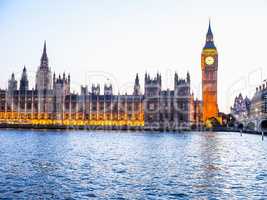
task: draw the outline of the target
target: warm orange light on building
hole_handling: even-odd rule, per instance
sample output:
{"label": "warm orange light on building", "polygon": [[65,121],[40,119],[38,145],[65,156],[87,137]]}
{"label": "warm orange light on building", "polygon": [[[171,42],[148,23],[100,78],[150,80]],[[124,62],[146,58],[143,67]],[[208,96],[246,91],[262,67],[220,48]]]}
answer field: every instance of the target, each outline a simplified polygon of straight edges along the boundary
{"label": "warm orange light on building", "polygon": [[217,94],[217,81],[218,59],[218,53],[213,41],[213,36],[210,25],[209,23],[209,27],[208,32],[206,36],[206,42],[201,55],[201,59],[202,79],[202,97],[203,101],[202,105],[203,119],[204,122],[212,118],[216,118],[218,117],[218,113]]}
{"label": "warm orange light on building", "polygon": [[[120,119],[112,119],[108,120],[100,119],[96,120],[84,119],[79,119],[79,117],[76,119],[60,119],[62,120],[55,119],[51,119],[47,118],[47,114],[42,115],[45,117],[41,118],[39,114],[39,118],[30,118],[32,117],[26,118],[22,118],[21,115],[23,113],[14,112],[10,113],[12,112],[3,113],[5,112],[0,112],[0,121],[1,123],[12,124],[21,124],[26,125],[24,124],[39,125],[53,125],[74,126],[123,126],[136,127],[140,127],[144,126],[144,112],[135,114],[139,117],[130,118],[126,118],[122,120]],[[79,116],[79,113],[76,115]]]}

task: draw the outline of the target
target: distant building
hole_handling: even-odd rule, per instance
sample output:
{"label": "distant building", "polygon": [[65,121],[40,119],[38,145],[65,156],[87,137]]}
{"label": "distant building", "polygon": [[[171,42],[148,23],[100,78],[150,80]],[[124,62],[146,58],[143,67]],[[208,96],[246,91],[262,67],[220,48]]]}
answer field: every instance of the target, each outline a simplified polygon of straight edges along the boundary
{"label": "distant building", "polygon": [[249,116],[251,102],[248,97],[243,98],[242,94],[240,93],[235,99],[233,107],[231,107],[231,113],[236,119],[237,120],[243,120]]}
{"label": "distant building", "polygon": [[256,91],[251,99],[247,98],[247,97],[243,99],[242,95],[240,93],[238,97],[235,98],[235,99],[233,107],[231,107],[231,114],[235,117],[236,121],[236,125],[237,125],[248,130],[257,131],[267,131],[267,83],[265,83],[256,88]]}
{"label": "distant building", "polygon": [[250,113],[250,117],[256,119],[256,118],[267,119],[267,82],[265,85],[265,83],[256,88],[256,91],[254,95],[251,100]]}

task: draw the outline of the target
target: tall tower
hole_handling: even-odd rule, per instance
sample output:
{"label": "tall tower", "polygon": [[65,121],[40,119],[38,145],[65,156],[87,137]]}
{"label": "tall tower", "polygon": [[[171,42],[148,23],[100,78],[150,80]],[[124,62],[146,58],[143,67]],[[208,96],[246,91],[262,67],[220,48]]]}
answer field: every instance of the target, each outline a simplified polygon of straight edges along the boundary
{"label": "tall tower", "polygon": [[24,66],[20,82],[20,89],[19,87],[20,91],[27,91],[28,90],[29,80],[28,82],[26,67]]}
{"label": "tall tower", "polygon": [[213,117],[218,117],[217,91],[217,81],[218,59],[218,53],[213,40],[213,34],[211,28],[210,22],[209,21],[208,33],[207,31],[206,38],[206,42],[204,47],[202,51],[201,58],[202,80],[202,87],[203,109],[203,118],[204,122]]}
{"label": "tall tower", "polygon": [[44,42],[44,44],[42,56],[40,61],[40,65],[37,72],[36,77],[36,88],[38,91],[49,90],[51,89],[52,77],[50,69],[48,63],[48,59],[46,49],[46,42]]}
{"label": "tall tower", "polygon": [[8,89],[9,93],[13,93],[12,92],[17,90],[17,81],[16,81],[14,73],[12,73],[11,78],[8,82]]}
{"label": "tall tower", "polygon": [[144,111],[145,125],[146,127],[155,128],[159,126],[160,118],[160,98],[162,82],[161,75],[157,73],[156,77],[152,78],[146,72],[145,76],[144,99],[145,97],[144,106]]}
{"label": "tall tower", "polygon": [[134,90],[133,95],[136,95],[137,96],[141,94],[140,88],[139,77],[137,73],[136,75],[134,87]]}

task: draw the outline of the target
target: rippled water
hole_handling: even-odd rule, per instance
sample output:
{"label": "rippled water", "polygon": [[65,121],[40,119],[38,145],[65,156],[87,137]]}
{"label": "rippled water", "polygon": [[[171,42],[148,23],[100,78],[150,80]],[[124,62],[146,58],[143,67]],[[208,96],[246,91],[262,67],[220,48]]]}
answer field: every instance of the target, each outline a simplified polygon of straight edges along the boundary
{"label": "rippled water", "polygon": [[131,133],[71,131],[66,132],[58,131],[30,131],[0,130],[0,198],[15,199],[140,199],[267,199],[267,139],[261,142],[261,136],[255,135],[240,135],[236,133],[213,133],[209,132],[197,133]]}

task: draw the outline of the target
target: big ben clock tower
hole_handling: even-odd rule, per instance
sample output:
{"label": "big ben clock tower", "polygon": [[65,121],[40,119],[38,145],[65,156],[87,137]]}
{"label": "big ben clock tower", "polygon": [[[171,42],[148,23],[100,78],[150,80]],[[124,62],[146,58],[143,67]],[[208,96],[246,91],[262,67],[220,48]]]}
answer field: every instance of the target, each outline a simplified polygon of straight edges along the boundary
{"label": "big ben clock tower", "polygon": [[202,80],[202,87],[203,109],[202,107],[203,115],[203,121],[205,122],[209,119],[214,117],[217,118],[218,116],[217,92],[217,81],[218,59],[218,53],[213,40],[213,34],[212,32],[210,22],[209,25],[208,31],[206,37],[206,42],[204,47],[202,51],[201,58]]}

